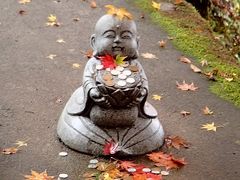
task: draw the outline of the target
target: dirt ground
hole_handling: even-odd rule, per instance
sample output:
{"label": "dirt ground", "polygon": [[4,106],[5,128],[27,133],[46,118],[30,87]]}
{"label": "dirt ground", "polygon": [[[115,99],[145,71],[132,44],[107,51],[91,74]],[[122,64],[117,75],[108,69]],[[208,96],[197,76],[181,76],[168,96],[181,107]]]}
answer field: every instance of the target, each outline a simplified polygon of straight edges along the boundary
{"label": "dirt ground", "polygon": [[[141,13],[137,8],[122,1],[97,1],[97,8],[92,9],[87,1],[71,0],[52,1],[47,0],[37,1],[22,5],[15,0],[1,1],[0,8],[0,85],[0,148],[12,147],[17,140],[27,140],[28,145],[15,154],[9,155],[0,154],[0,180],[21,180],[25,174],[30,174],[31,170],[41,172],[46,169],[49,175],[57,176],[61,173],[67,173],[70,180],[83,179],[78,176],[87,171],[87,165],[92,156],[79,153],[68,148],[59,141],[56,134],[57,121],[68,99],[75,89],[81,85],[83,69],[88,59],[82,53],[90,48],[89,38],[93,32],[97,19],[105,13],[104,5],[111,4],[120,7],[125,7],[134,15],[140,36],[140,53],[148,52],[156,55],[159,59],[147,59],[139,58],[148,77],[150,93],[148,100],[158,110],[159,116],[165,130],[166,135],[179,135],[191,143],[190,149],[170,150],[178,157],[185,157],[188,164],[180,170],[171,171],[170,175],[163,179],[176,180],[203,180],[207,179],[216,180],[223,179],[232,180],[239,179],[240,175],[239,169],[240,165],[240,122],[239,124],[240,110],[229,103],[217,97],[209,92],[208,87],[210,83],[205,77],[193,72],[188,65],[182,63],[177,60],[182,53],[174,48],[169,40],[164,50],[158,47],[157,42],[162,39],[167,39],[167,35],[163,30],[151,23],[147,16],[143,19],[140,18]],[[176,81],[182,82],[184,79],[188,83],[193,82],[200,88],[194,92],[186,92],[176,89]],[[209,132],[200,129],[202,124],[210,123],[214,121],[216,125],[225,125],[216,132]],[[56,15],[60,23],[60,27],[47,27],[45,24],[50,13]],[[203,106],[208,106],[215,114],[207,116],[202,113]],[[137,162],[147,164],[146,156],[129,158]],[[162,96],[161,101],[156,101],[151,98],[152,94],[158,94]],[[181,110],[191,111],[191,115],[184,117],[180,114]],[[68,151],[68,157],[61,157],[57,154],[62,151]],[[72,68],[72,63],[79,63],[81,68]],[[50,54],[57,54],[53,60],[46,58]],[[57,43],[56,39],[64,39],[66,43]],[[19,14],[20,9],[27,12],[23,15]],[[74,21],[73,18],[79,18],[79,21]]]}

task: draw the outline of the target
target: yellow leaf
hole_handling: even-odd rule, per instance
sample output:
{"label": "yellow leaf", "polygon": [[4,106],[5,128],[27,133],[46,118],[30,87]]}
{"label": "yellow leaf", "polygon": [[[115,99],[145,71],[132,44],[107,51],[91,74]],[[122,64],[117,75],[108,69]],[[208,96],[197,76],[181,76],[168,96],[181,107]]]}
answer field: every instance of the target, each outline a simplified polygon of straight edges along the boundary
{"label": "yellow leaf", "polygon": [[125,60],[127,56],[122,57],[119,55],[117,55],[116,58],[116,64],[119,65],[124,64],[124,58]]}
{"label": "yellow leaf", "polygon": [[190,64],[190,68],[194,71],[192,72],[201,73],[201,69],[200,69],[196,66],[192,64]]}
{"label": "yellow leaf", "polygon": [[202,67],[205,66],[209,65],[208,64],[208,61],[207,60],[203,60],[200,62]]}
{"label": "yellow leaf", "polygon": [[156,56],[156,55],[149,53],[142,53],[141,56],[147,59],[158,59]]}
{"label": "yellow leaf", "polygon": [[76,68],[80,68],[81,65],[77,63],[75,63],[71,65],[73,66],[71,67]]}
{"label": "yellow leaf", "polygon": [[207,124],[202,125],[201,129],[206,129],[208,131],[212,131],[216,132],[217,127],[214,125],[214,122],[210,123],[212,124],[207,123]]}
{"label": "yellow leaf", "polygon": [[27,145],[26,141],[18,141],[14,144],[18,145],[18,147],[27,146]]}
{"label": "yellow leaf", "polygon": [[115,6],[111,5],[106,5],[105,8],[109,9],[107,10],[107,14],[108,14],[116,16],[119,20],[123,20],[124,16],[125,17],[129,19],[133,19],[132,18],[131,12],[130,14],[125,8],[116,8]]}
{"label": "yellow leaf", "polygon": [[55,42],[61,43],[65,43],[66,42],[62,39],[59,39]]}
{"label": "yellow leaf", "polygon": [[152,1],[152,7],[157,10],[161,10],[160,9],[161,4],[154,1]]}
{"label": "yellow leaf", "polygon": [[48,22],[56,22],[57,21],[57,17],[55,15],[51,14],[48,16]]}
{"label": "yellow leaf", "polygon": [[225,78],[225,80],[229,82],[233,81],[233,78]]}
{"label": "yellow leaf", "polygon": [[31,175],[27,175],[23,176],[25,177],[25,180],[53,180],[54,178],[54,176],[48,176],[47,171],[46,173],[46,169],[44,172],[40,173],[39,173],[35,171],[31,170]]}
{"label": "yellow leaf", "polygon": [[213,110],[212,112],[206,105],[205,108],[203,110],[203,114],[208,115],[209,115],[213,114]]}
{"label": "yellow leaf", "polygon": [[159,95],[154,94],[152,97],[152,99],[157,100],[161,100],[162,97]]}
{"label": "yellow leaf", "polygon": [[32,1],[30,0],[19,0],[19,3],[22,4],[30,3]]}
{"label": "yellow leaf", "polygon": [[52,54],[51,54],[46,57],[52,60],[58,55]]}

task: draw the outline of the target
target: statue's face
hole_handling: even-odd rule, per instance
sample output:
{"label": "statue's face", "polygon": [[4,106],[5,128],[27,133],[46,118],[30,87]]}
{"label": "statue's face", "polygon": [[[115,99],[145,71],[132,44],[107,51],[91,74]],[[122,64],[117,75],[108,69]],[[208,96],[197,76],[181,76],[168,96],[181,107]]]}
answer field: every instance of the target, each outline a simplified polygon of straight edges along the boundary
{"label": "statue's face", "polygon": [[96,55],[102,55],[109,54],[113,56],[119,55],[124,56],[126,56],[132,58],[137,58],[138,54],[138,40],[137,35],[136,26],[134,22],[129,20],[125,20],[121,21],[111,15],[104,15],[97,23],[95,29],[95,33],[92,37],[92,46]]}

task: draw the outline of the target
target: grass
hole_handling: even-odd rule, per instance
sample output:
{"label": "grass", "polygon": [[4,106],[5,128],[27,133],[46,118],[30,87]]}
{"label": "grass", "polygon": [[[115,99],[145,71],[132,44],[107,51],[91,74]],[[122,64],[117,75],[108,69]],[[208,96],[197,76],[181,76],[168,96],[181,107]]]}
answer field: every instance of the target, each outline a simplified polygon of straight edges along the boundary
{"label": "grass", "polygon": [[[207,60],[209,65],[203,70],[206,72],[211,72],[216,71],[218,72],[216,76],[217,81],[211,84],[210,89],[211,91],[222,98],[231,102],[240,108],[240,68],[233,56],[227,51],[215,37],[207,21],[203,19],[191,5],[187,3],[184,3],[180,5],[177,5],[177,10],[168,12],[158,11],[154,9],[151,5],[151,1],[147,0],[133,0],[134,4],[135,4],[149,15],[153,22],[157,24],[163,28],[168,32],[169,36],[173,37],[173,43],[177,49],[181,50],[185,55],[190,56],[197,60],[199,62],[202,60]],[[226,78],[234,78],[231,82],[227,81]]]}

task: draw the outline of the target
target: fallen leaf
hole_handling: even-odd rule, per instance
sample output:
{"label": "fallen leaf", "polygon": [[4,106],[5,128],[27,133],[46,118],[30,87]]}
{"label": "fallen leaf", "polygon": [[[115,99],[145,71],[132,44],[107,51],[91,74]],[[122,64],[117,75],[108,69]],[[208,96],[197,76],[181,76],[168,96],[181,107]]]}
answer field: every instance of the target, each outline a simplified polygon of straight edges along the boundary
{"label": "fallen leaf", "polygon": [[226,81],[231,82],[232,82],[234,78],[225,78]]}
{"label": "fallen leaf", "polygon": [[189,116],[191,113],[187,111],[183,110],[180,112],[185,118],[188,114]]}
{"label": "fallen leaf", "polygon": [[59,39],[55,42],[62,43],[66,43],[63,39]]}
{"label": "fallen leaf", "polygon": [[161,100],[162,97],[160,95],[154,94],[152,97],[152,99],[157,100]]}
{"label": "fallen leaf", "polygon": [[160,9],[161,4],[154,1],[152,1],[152,7],[157,10],[161,10]]}
{"label": "fallen leaf", "polygon": [[20,0],[18,1],[21,5],[22,4],[30,3],[32,1],[30,0]]}
{"label": "fallen leaf", "polygon": [[213,110],[212,112],[206,105],[205,108],[203,110],[203,114],[208,115],[209,115],[213,114]]}
{"label": "fallen leaf", "polygon": [[163,48],[167,45],[166,44],[167,41],[162,40],[158,42],[160,47]]}
{"label": "fallen leaf", "polygon": [[180,84],[177,82],[176,81],[177,88],[184,91],[188,91],[189,90],[194,91],[198,89],[199,88],[195,86],[194,83],[188,84],[187,84],[184,80],[182,84]]}
{"label": "fallen leaf", "polygon": [[80,68],[81,66],[81,65],[77,63],[73,63],[72,66],[74,68]]}
{"label": "fallen leaf", "polygon": [[176,169],[181,167],[185,165],[186,164],[187,164],[185,160],[183,159],[185,158],[176,159],[178,158],[173,157],[173,155],[171,154],[167,154],[163,152],[159,151],[160,152],[155,152],[148,154],[147,153],[148,158],[156,163],[155,165],[158,166],[162,166],[166,168],[167,170],[170,169]]}
{"label": "fallen leaf", "polygon": [[63,102],[62,98],[58,97],[60,98],[57,98],[55,102],[58,104],[61,104]]}
{"label": "fallen leaf", "polygon": [[179,136],[169,136],[165,138],[165,141],[168,148],[171,147],[173,147],[179,150],[181,148],[179,147],[189,148],[189,143],[185,140]]}
{"label": "fallen leaf", "polygon": [[31,170],[31,175],[27,175],[23,176],[25,177],[25,180],[53,180],[54,178],[54,176],[48,176],[47,171],[46,173],[46,169],[44,172],[40,173],[39,173],[35,171]]}
{"label": "fallen leaf", "polygon": [[8,148],[2,149],[2,153],[6,155],[14,154],[20,149],[18,149],[14,147],[12,147]]}
{"label": "fallen leaf", "polygon": [[48,22],[45,24],[48,26],[60,26],[60,23],[57,22],[57,17],[55,15],[51,14],[50,14],[47,19],[48,19]]}
{"label": "fallen leaf", "polygon": [[52,60],[56,57],[58,56],[54,54],[51,54],[46,57]]}
{"label": "fallen leaf", "polygon": [[93,176],[95,180],[95,176],[96,177],[100,174],[97,172],[87,172],[83,174],[82,177],[85,178],[93,178]]}
{"label": "fallen leaf", "polygon": [[212,131],[216,132],[217,127],[213,124],[215,123],[213,121],[211,124],[207,123],[208,124],[203,124],[201,128],[202,129],[206,129],[208,131]]}
{"label": "fallen leaf", "polygon": [[91,1],[90,6],[92,8],[97,8],[97,6],[96,1]]}
{"label": "fallen leaf", "polygon": [[207,66],[208,66],[208,61],[207,60],[203,60],[200,62],[202,67]]}
{"label": "fallen leaf", "polygon": [[106,144],[104,146],[103,153],[104,155],[108,155],[115,154],[117,151],[118,143],[115,143],[114,140],[110,140],[112,141],[106,142]]}
{"label": "fallen leaf", "polygon": [[207,72],[209,73],[204,73],[204,75],[206,75],[208,79],[212,81],[216,81],[216,78],[213,72]]}
{"label": "fallen leaf", "polygon": [[80,18],[76,17],[72,19],[74,20],[72,21],[76,21],[74,22],[80,21]]}
{"label": "fallen leaf", "polygon": [[201,69],[200,69],[196,66],[192,64],[190,64],[190,68],[194,71],[192,72],[201,73]]}
{"label": "fallen leaf", "polygon": [[179,59],[180,61],[184,63],[191,64],[191,60],[183,56],[182,55]]}
{"label": "fallen leaf", "polygon": [[133,18],[131,14],[132,13],[130,13],[124,8],[116,8],[115,6],[111,5],[106,5],[105,8],[107,8],[107,14],[113,15],[117,17],[119,20],[123,20],[124,17],[129,19],[131,20]]}
{"label": "fallen leaf", "polygon": [[173,40],[175,38],[173,37],[168,36],[167,39],[169,40]]}
{"label": "fallen leaf", "polygon": [[127,171],[129,167],[130,168],[135,167],[138,165],[136,164],[131,161],[120,161],[120,163],[118,164],[121,170],[122,169]]}
{"label": "fallen leaf", "polygon": [[27,145],[26,141],[18,141],[14,144],[18,145],[17,148],[24,146],[28,146]]}
{"label": "fallen leaf", "polygon": [[183,4],[183,0],[175,0],[174,4],[177,5],[181,4],[182,2]]}
{"label": "fallen leaf", "polygon": [[238,145],[240,145],[240,140],[236,140],[235,143]]}
{"label": "fallen leaf", "polygon": [[149,59],[158,59],[156,56],[156,55],[149,53],[143,53],[140,55],[144,58]]}
{"label": "fallen leaf", "polygon": [[145,14],[143,13],[142,12],[140,18],[143,19],[145,18]]}
{"label": "fallen leaf", "polygon": [[25,15],[26,13],[26,11],[24,10],[20,10],[18,13],[21,15]]}

